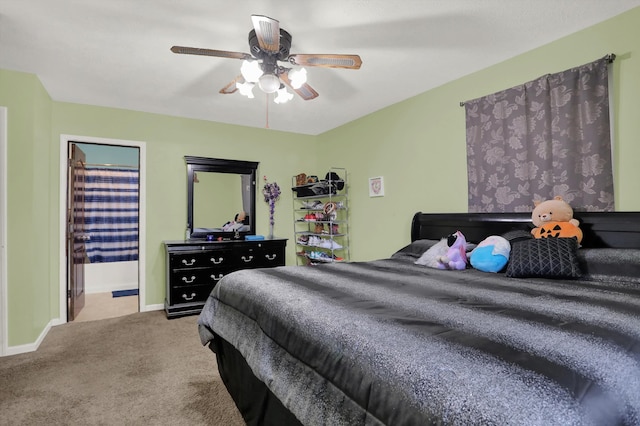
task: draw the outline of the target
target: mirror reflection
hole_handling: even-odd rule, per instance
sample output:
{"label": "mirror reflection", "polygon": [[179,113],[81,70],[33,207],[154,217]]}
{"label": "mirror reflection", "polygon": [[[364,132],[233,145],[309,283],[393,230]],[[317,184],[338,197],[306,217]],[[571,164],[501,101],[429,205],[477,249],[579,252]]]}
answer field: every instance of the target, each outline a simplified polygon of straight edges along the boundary
{"label": "mirror reflection", "polygon": [[255,234],[255,196],[257,162],[218,159],[214,158],[185,156],[187,167],[188,190],[187,209],[187,227],[190,238],[199,239],[235,239],[242,238],[248,234]]}
{"label": "mirror reflection", "polygon": [[[194,177],[194,210],[193,225],[195,229],[202,228],[230,231],[240,230],[246,232],[250,228],[248,224],[243,224],[244,220],[239,214],[243,212],[248,221],[252,220],[246,212],[250,210],[249,188],[244,188],[243,181],[250,177],[250,175],[243,175],[209,172],[197,172]],[[233,226],[231,222],[245,225],[243,226]]]}

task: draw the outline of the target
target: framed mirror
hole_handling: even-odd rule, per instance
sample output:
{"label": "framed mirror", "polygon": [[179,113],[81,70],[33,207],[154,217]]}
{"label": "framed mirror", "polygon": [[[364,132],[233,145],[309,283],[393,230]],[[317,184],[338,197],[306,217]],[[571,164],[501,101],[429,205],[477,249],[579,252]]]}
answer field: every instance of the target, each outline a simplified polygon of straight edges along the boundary
{"label": "framed mirror", "polygon": [[258,162],[254,162],[203,157],[185,156],[187,167],[187,228],[192,239],[220,238],[237,238],[244,235],[255,233],[256,178]]}

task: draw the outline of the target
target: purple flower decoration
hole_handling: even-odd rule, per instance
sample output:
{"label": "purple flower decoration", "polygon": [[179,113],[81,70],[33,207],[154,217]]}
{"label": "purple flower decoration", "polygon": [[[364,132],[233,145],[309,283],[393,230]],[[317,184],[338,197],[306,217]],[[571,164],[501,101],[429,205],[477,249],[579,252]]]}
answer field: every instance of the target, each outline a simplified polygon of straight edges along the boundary
{"label": "purple flower decoration", "polygon": [[264,182],[264,186],[262,192],[264,196],[265,202],[269,203],[269,213],[270,225],[274,225],[274,220],[275,202],[278,200],[281,193],[281,189],[276,182],[269,183],[266,176],[263,177]]}

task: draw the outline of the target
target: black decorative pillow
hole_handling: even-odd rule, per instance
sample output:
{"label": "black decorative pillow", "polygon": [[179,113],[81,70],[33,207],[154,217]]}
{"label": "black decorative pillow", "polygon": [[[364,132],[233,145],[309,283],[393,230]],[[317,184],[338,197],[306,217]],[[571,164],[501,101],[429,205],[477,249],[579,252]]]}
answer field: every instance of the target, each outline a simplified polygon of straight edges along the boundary
{"label": "black decorative pillow", "polygon": [[577,255],[578,245],[576,238],[540,238],[513,243],[505,276],[519,278],[532,277],[555,278],[578,278],[582,275]]}
{"label": "black decorative pillow", "polygon": [[522,230],[512,230],[502,234],[502,237],[506,239],[512,245],[517,242],[529,240],[534,238],[530,231]]}

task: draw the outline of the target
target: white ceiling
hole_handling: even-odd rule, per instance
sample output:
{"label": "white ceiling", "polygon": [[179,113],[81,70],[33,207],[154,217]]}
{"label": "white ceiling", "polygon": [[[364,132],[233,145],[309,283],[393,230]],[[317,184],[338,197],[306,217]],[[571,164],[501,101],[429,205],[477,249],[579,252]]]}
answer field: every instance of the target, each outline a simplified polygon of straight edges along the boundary
{"label": "white ceiling", "polygon": [[[268,123],[269,129],[316,135],[380,109],[567,35],[640,5],[640,0],[328,0],[99,0],[0,0],[0,68],[37,74],[53,100],[120,108],[262,128]],[[239,94],[223,95],[217,92],[239,74],[240,61],[236,59],[173,54],[169,49],[175,45],[244,52],[249,52],[247,34],[252,28],[250,14],[262,14],[276,19],[293,37],[291,53],[310,53],[359,54],[363,62],[360,70],[308,68],[308,82],[321,96],[307,102],[296,96],[293,101],[283,105],[267,102],[264,94],[255,89],[256,99],[247,99]]]}

